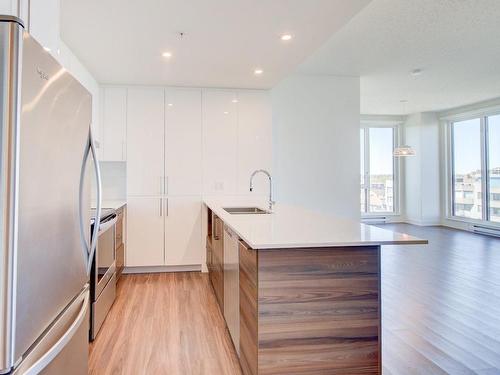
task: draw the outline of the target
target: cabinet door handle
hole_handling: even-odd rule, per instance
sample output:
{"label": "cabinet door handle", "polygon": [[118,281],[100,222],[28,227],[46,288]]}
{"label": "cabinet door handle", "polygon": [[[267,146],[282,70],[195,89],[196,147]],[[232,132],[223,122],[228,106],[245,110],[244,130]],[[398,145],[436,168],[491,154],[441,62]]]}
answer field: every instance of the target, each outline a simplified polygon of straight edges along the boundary
{"label": "cabinet door handle", "polygon": [[220,238],[220,226],[221,220],[217,217],[216,221],[215,222],[215,234],[214,238],[215,240],[219,240]]}
{"label": "cabinet door handle", "polygon": [[163,177],[161,176],[159,176],[159,194],[162,195],[163,193]]}
{"label": "cabinet door handle", "polygon": [[160,217],[163,216],[163,209],[162,198],[159,198],[159,215]]}
{"label": "cabinet door handle", "polygon": [[168,218],[169,214],[169,200],[167,197],[166,202],[166,215]]}

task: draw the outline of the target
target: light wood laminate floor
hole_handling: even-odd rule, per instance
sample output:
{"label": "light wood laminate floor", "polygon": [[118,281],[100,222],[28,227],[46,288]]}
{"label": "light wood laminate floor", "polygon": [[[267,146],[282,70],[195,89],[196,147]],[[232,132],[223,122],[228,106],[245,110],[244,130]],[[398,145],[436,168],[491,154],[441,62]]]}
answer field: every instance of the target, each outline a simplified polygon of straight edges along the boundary
{"label": "light wood laminate floor", "polygon": [[207,274],[191,272],[187,273],[164,273],[137,275],[123,275],[118,285],[117,298],[96,339],[90,346],[89,367],[89,374],[103,375],[107,374],[140,375],[188,375],[192,374],[239,375],[240,371],[238,359],[212,291]]}
{"label": "light wood laminate floor", "polygon": [[[429,239],[429,246],[388,246],[382,248],[382,263],[383,367],[384,375],[409,374],[474,374],[485,375],[500,374],[500,239],[439,227],[420,227],[403,224],[390,224],[383,227]],[[198,375],[241,374],[236,355],[215,300],[206,275],[198,273],[178,273],[171,274],[127,275],[119,282],[117,299],[96,341],[90,346],[90,374],[140,374]]]}

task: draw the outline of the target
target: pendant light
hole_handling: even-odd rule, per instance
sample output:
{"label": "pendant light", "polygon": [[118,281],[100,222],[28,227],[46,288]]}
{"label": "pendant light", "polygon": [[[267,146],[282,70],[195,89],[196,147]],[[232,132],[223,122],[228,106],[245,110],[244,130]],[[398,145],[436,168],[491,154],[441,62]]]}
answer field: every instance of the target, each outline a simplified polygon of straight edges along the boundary
{"label": "pendant light", "polygon": [[[394,157],[400,157],[415,156],[416,154],[415,150],[410,146],[408,145],[403,145],[395,148],[393,153]],[[407,116],[406,105],[408,101],[408,100],[403,100],[399,101],[403,104],[403,111]]]}
{"label": "pendant light", "polygon": [[402,157],[411,156],[415,156],[416,154],[415,150],[410,146],[406,145],[404,145],[394,149],[394,151],[393,155],[396,157]]}

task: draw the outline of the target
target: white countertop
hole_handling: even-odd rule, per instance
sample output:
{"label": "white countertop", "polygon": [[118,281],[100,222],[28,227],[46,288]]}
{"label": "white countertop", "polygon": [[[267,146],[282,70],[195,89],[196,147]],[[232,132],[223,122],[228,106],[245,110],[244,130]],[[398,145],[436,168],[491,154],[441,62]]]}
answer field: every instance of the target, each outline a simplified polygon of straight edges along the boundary
{"label": "white countertop", "polygon": [[[117,210],[122,207],[126,205],[128,203],[124,200],[103,200],[102,203],[102,208],[105,209],[113,209]],[[96,203],[94,202],[92,202],[92,208],[96,208]]]}
{"label": "white countertop", "polygon": [[276,204],[271,214],[229,214],[222,207],[258,207],[266,210],[266,204],[256,204],[256,201],[244,200],[238,201],[219,198],[206,198],[203,202],[251,247],[255,249],[297,248],[308,247],[336,247],[405,244],[426,244],[427,240],[420,239],[409,235],[394,232],[373,226],[320,213],[296,206]]}

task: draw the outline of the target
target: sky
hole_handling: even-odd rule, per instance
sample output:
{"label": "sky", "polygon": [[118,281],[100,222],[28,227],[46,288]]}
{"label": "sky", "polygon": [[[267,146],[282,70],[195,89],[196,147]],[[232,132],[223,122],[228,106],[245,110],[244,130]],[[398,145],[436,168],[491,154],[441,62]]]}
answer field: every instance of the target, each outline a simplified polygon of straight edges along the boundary
{"label": "sky", "polygon": [[393,128],[370,128],[370,171],[374,175],[393,174]]}
{"label": "sky", "polygon": [[[481,168],[480,119],[473,119],[454,123],[454,146],[455,170],[457,174],[465,174]],[[489,143],[489,160],[490,168],[500,167],[500,115],[488,117]]]}

